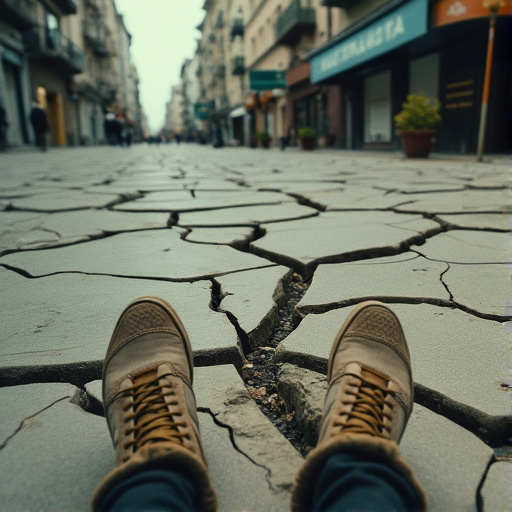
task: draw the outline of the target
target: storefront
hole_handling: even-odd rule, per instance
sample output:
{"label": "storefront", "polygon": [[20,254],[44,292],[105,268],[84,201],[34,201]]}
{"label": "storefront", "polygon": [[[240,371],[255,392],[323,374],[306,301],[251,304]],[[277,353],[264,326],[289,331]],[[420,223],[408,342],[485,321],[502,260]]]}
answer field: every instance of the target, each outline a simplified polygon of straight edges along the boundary
{"label": "storefront", "polygon": [[[431,4],[426,0],[394,0],[311,53],[311,83],[316,84],[337,84],[342,87],[343,101],[337,113],[345,129],[342,146],[348,148],[362,148],[393,149],[401,147],[393,126],[393,116],[399,112],[407,94],[422,91],[429,97],[441,101],[442,122],[436,140],[436,152],[475,153],[477,143],[481,98],[485,67],[489,20],[489,10],[482,7],[481,0],[440,0]],[[511,99],[510,35],[512,7],[503,7],[498,18],[486,143],[486,152],[508,152],[511,147]]]}

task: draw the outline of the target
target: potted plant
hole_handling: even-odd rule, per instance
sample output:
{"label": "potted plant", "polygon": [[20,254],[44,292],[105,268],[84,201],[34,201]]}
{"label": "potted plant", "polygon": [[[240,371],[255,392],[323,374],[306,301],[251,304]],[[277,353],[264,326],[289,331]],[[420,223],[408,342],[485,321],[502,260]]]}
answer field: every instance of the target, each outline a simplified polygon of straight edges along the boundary
{"label": "potted plant", "polygon": [[315,141],[316,133],[314,129],[310,127],[303,127],[298,130],[298,136],[302,149],[307,150],[313,150],[315,146]]}
{"label": "potted plant", "polygon": [[258,140],[260,147],[264,148],[268,148],[269,147],[272,140],[272,137],[267,131],[263,130],[262,131],[258,131],[256,135],[256,139]]}
{"label": "potted plant", "polygon": [[436,133],[436,129],[442,118],[439,113],[440,105],[439,101],[433,101],[426,97],[422,91],[416,94],[411,94],[407,96],[407,101],[403,103],[403,110],[394,117],[396,132],[402,139],[402,146],[406,157],[427,157],[432,148],[432,140]]}

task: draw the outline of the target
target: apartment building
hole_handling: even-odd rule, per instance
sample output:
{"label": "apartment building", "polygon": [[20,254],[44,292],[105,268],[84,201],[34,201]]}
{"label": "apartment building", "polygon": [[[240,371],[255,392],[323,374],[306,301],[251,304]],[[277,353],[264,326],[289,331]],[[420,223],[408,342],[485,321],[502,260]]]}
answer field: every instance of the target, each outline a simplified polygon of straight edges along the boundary
{"label": "apartment building", "polygon": [[[305,125],[316,129],[318,144],[354,149],[398,149],[400,142],[394,131],[393,118],[409,93],[423,90],[428,96],[441,102],[443,121],[438,131],[436,149],[443,152],[472,153],[476,150],[489,30],[489,5],[497,2],[475,0],[313,0],[207,0],[204,4],[206,15],[200,27],[203,68],[201,78],[202,98],[209,106],[209,124],[220,122],[228,136],[238,131],[245,144],[250,144],[258,131],[268,130],[276,143],[283,134],[296,132]],[[493,71],[487,125],[486,152],[509,152],[512,148],[512,95],[512,45],[512,1],[502,2],[497,16]],[[221,78],[215,75],[216,64],[224,64],[223,71],[230,68],[238,69],[237,81],[228,72]]]}
{"label": "apartment building", "polygon": [[28,143],[34,139],[28,120],[32,101],[37,98],[47,112],[50,128],[49,143],[53,145],[97,144],[105,141],[103,116],[105,107],[114,102],[131,110],[135,119],[140,119],[140,107],[138,97],[138,78],[129,56],[130,38],[113,0],[0,0],[0,99],[7,113],[9,125],[8,134],[8,144],[14,146]]}

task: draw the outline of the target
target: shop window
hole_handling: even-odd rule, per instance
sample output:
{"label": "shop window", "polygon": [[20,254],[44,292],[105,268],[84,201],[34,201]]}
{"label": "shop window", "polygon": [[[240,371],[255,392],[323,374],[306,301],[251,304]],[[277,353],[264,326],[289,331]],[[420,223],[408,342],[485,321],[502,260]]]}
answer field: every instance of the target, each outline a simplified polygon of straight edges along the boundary
{"label": "shop window", "polygon": [[392,136],[391,81],[391,72],[387,71],[364,79],[364,143],[387,143],[391,142]]}
{"label": "shop window", "polygon": [[410,66],[410,86],[409,93],[414,94],[423,91],[428,98],[439,99],[439,53],[433,53],[424,57],[411,61]]}

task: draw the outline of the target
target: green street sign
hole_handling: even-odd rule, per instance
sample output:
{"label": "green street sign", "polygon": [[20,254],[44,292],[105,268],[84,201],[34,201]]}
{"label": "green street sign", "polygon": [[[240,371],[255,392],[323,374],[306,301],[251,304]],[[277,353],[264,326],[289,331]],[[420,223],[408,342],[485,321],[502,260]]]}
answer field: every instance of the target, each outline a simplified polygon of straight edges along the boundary
{"label": "green street sign", "polygon": [[286,89],[286,80],[284,71],[274,70],[249,70],[249,88],[256,91],[278,89]]}
{"label": "green street sign", "polygon": [[194,115],[195,119],[200,119],[198,120],[206,119],[209,117],[210,113],[210,104],[208,103],[195,103],[194,106]]}

